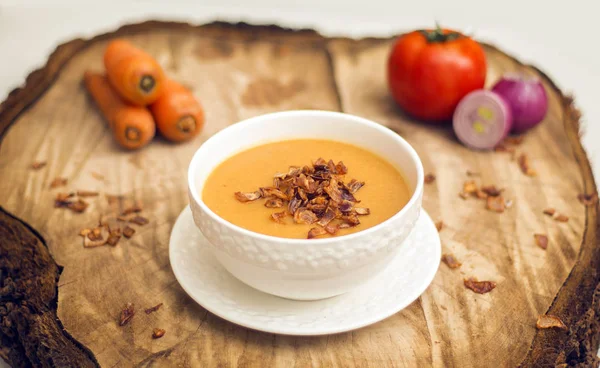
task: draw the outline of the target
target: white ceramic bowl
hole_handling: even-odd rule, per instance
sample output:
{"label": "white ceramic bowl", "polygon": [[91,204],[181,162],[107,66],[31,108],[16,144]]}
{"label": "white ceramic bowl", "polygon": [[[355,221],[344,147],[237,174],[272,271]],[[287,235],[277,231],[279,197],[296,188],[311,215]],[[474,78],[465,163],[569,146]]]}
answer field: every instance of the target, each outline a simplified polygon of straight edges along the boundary
{"label": "white ceramic bowl", "polygon": [[[189,166],[188,179],[190,205],[195,223],[212,245],[212,250],[219,261],[230,273],[243,282],[261,291],[290,299],[309,300],[325,298],[345,293],[378,274],[404,246],[414,246],[405,242],[420,215],[423,187],[423,171],[422,164],[415,150],[402,138],[387,128],[366,119],[342,113],[301,110],[267,114],[239,122],[220,131],[204,143],[195,154]],[[213,169],[230,156],[249,148],[269,142],[303,138],[330,139],[353,144],[370,150],[386,159],[401,171],[412,193],[409,203],[391,218],[373,227],[354,233],[337,237],[317,239],[288,239],[260,234],[241,228],[221,218],[205,205],[201,195],[205,181]]]}

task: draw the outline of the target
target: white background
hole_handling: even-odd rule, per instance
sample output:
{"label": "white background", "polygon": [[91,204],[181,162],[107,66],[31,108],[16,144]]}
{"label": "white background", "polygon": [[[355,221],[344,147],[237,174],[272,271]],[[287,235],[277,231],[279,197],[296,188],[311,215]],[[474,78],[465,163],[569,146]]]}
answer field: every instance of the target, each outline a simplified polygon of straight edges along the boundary
{"label": "white background", "polygon": [[0,0],[0,100],[4,99],[10,90],[20,85],[30,71],[43,65],[48,55],[58,44],[77,37],[88,37],[115,29],[121,24],[153,19],[178,20],[199,23],[215,20],[246,21],[254,23],[276,23],[293,27],[312,27],[327,35],[372,36],[386,36],[415,28],[430,27],[437,20],[444,26],[472,32],[476,38],[493,43],[524,61],[533,63],[549,74],[564,91],[573,93],[584,115],[584,144],[592,162],[596,175],[600,175],[600,94],[598,90],[600,83],[600,27],[598,23],[599,6],[597,0],[544,1],[512,0],[491,1],[487,0],[375,0],[363,1],[341,0],[313,0],[291,1],[263,0],[242,0],[238,6],[235,0],[163,1],[127,1],[101,0],[88,4],[84,1],[44,1]]}

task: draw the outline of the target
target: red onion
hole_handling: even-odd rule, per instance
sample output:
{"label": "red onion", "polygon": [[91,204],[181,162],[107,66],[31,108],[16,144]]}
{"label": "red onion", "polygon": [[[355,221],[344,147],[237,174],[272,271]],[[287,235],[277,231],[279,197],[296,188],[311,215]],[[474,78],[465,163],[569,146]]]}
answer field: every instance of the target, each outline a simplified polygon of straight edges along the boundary
{"label": "red onion", "polygon": [[510,107],[503,97],[491,91],[485,90],[476,90],[466,95],[459,103],[454,113],[453,120],[453,129],[458,139],[466,146],[475,149],[492,149],[506,137],[512,126],[513,121]]}
{"label": "red onion", "polygon": [[505,74],[494,86],[491,90],[502,96],[508,103],[512,111],[514,121],[513,122],[512,132],[521,133],[535,126],[543,120],[548,110],[548,100],[545,89],[540,80],[534,77],[530,77],[519,74]]}

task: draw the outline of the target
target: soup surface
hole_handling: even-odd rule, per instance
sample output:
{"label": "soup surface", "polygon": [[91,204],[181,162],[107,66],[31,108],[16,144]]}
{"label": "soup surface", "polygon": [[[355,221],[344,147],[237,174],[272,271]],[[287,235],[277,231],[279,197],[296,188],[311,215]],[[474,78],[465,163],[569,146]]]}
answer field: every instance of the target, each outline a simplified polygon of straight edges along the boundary
{"label": "soup surface", "polygon": [[[358,216],[360,224],[352,227],[339,229],[335,236],[343,235],[363,230],[376,225],[391,217],[405,206],[411,194],[400,172],[383,158],[369,151],[350,144],[328,140],[307,139],[274,142],[254,147],[238,153],[227,159],[215,168],[206,181],[201,195],[205,203],[211,210],[224,219],[238,226],[255,232],[278,237],[306,239],[308,233],[317,224],[296,223],[289,213],[281,224],[272,218],[273,213],[285,211],[288,207],[287,203],[281,208],[269,208],[265,206],[266,198],[244,202],[236,198],[235,192],[253,193],[261,188],[273,187],[274,175],[278,173],[287,173],[290,167],[298,167],[311,166],[319,158],[337,163],[341,160],[348,170],[341,180],[346,184],[353,179],[366,183],[352,195],[359,201],[355,206],[369,209],[369,214]],[[320,234],[318,238],[334,236],[328,234]]]}

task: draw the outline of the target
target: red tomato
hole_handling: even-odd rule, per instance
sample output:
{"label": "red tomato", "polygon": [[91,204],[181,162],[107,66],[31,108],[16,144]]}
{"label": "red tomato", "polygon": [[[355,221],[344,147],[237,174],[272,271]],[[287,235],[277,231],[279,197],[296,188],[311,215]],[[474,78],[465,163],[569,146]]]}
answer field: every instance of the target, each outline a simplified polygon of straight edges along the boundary
{"label": "red tomato", "polygon": [[395,101],[409,114],[419,119],[434,122],[445,122],[450,120],[458,103],[467,93],[484,87],[486,72],[486,61],[485,54],[481,46],[474,40],[455,31],[439,28],[435,30],[415,31],[399,37],[393,46],[388,62],[388,82],[391,93]]}

